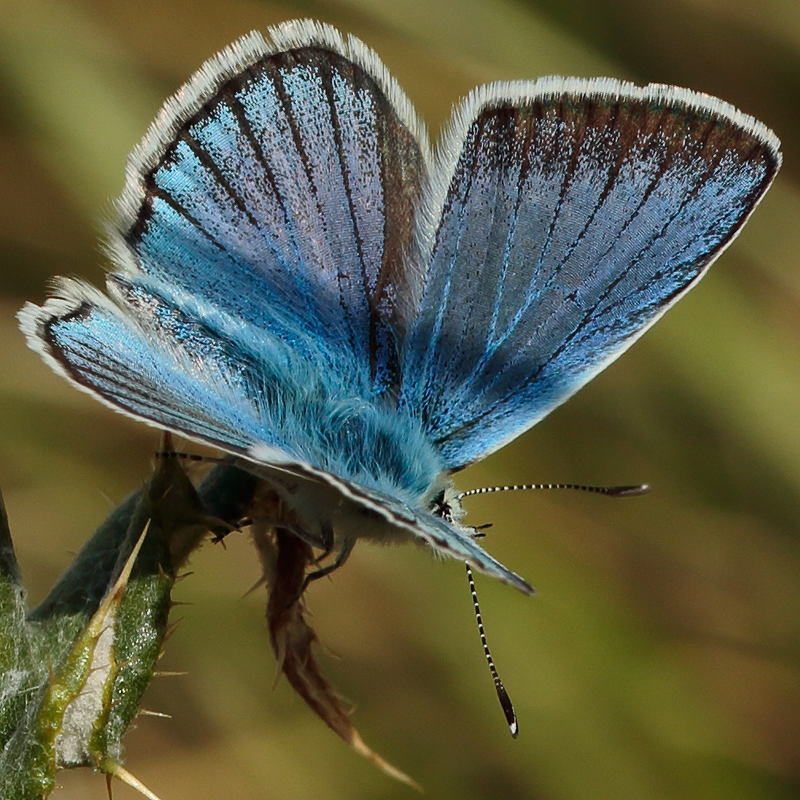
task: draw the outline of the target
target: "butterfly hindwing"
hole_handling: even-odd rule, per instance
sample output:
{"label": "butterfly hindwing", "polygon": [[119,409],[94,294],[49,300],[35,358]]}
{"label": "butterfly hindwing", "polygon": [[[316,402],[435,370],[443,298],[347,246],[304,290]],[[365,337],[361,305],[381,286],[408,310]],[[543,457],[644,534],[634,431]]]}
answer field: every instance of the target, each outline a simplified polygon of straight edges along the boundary
{"label": "butterfly hindwing", "polygon": [[780,162],[776,139],[765,127],[718,100],[672,87],[639,88],[604,79],[589,81],[545,79],[534,84],[498,85],[480,90],[458,111],[441,151],[427,205],[438,226],[425,231],[431,256],[427,287],[410,343],[404,375],[403,403],[421,413],[449,468],[458,468],[493,451],[544,417],[624,350],[702,275],[711,262],[734,237],[772,180]]}
{"label": "butterfly hindwing", "polygon": [[195,323],[190,330],[171,308],[167,310],[172,320],[183,326],[179,339],[167,326],[160,326],[157,321],[160,310],[152,300],[149,307],[153,314],[146,327],[97,290],[78,281],[61,281],[57,294],[41,309],[29,304],[21,314],[22,328],[30,343],[55,370],[117,410],[154,425],[235,452],[243,452],[255,441],[263,440],[266,433],[258,423],[255,407],[247,402],[241,382],[246,379],[238,364],[229,359],[226,351],[230,345]]}
{"label": "butterfly hindwing", "polygon": [[[50,364],[77,385],[100,395],[108,405],[156,425],[239,455],[235,463],[277,486],[290,485],[291,493],[304,492],[310,497],[309,535],[350,507],[350,518],[362,527],[361,519],[378,519],[379,523],[370,525],[377,539],[402,537],[428,543],[437,552],[469,562],[473,567],[528,594],[534,593],[530,585],[483,550],[465,529],[459,529],[382,491],[337,476],[334,471],[320,469],[290,453],[302,450],[304,442],[297,431],[294,436],[277,423],[279,409],[268,405],[270,394],[280,395],[283,403],[290,402],[293,380],[296,392],[315,378],[299,379],[300,362],[280,371],[282,342],[275,342],[272,362],[275,368],[270,385],[266,372],[259,372],[261,402],[257,403],[245,362],[230,359],[229,349],[244,346],[195,323],[188,324],[178,309],[167,307],[159,297],[139,293],[120,281],[112,284],[119,303],[145,303],[150,315],[140,314],[140,323],[90,286],[73,282],[62,282],[58,297],[49,300],[50,316],[29,316],[29,326],[36,321],[37,328],[24,331],[42,343],[42,353]],[[300,401],[292,422],[296,425],[303,411],[314,415],[313,404]],[[341,535],[346,539],[355,526],[345,525]]]}

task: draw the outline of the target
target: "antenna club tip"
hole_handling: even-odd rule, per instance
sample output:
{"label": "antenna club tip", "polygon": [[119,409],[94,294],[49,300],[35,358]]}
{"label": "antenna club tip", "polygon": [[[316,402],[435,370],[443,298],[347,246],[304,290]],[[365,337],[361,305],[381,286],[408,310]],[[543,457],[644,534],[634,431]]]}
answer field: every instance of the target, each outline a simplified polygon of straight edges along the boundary
{"label": "antenna club tip", "polygon": [[642,485],[621,486],[613,487],[608,490],[608,496],[615,497],[631,497],[640,496],[649,493],[652,487],[648,484],[640,484]]}

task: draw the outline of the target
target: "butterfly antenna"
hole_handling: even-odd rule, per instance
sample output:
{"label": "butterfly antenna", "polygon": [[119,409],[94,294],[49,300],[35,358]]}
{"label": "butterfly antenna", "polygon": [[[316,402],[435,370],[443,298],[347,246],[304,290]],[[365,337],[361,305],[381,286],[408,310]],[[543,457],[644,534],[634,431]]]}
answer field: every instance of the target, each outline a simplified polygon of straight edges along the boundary
{"label": "butterfly antenna", "polygon": [[500,678],[493,661],[488,645],[483,624],[472,571],[470,565],[465,562],[466,571],[482,645],[489,668],[494,681],[496,692],[507,721],[512,737],[517,738],[519,731],[518,723],[515,711],[509,696]]}
{"label": "butterfly antenna", "polygon": [[600,494],[611,497],[630,497],[642,495],[647,493],[652,489],[648,484],[612,486],[607,487],[562,483],[554,484],[532,484],[486,487],[469,490],[458,495],[459,499],[475,495],[498,492],[524,490],[574,490]]}

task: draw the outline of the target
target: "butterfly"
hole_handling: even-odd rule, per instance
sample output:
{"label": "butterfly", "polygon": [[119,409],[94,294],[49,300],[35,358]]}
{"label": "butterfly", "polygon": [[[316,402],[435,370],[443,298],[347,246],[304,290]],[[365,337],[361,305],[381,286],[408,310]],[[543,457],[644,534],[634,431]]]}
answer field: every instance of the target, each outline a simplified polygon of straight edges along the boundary
{"label": "butterfly", "polygon": [[105,294],[79,280],[63,279],[42,307],[28,303],[18,316],[29,345],[57,372],[113,408],[148,424],[218,448],[273,487],[293,520],[292,532],[343,562],[358,539],[422,543],[530,594],[531,586],[484,551],[466,524],[451,475],[512,441],[562,403],[625,350],[699,279],[742,228],[781,166],[778,138],[765,126],[716,98],[672,86],[555,77],[481,86],[458,105],[435,150],[411,104],[372,49],[326,25],[305,20],[250,34],[209,60],[164,107],[128,160],[127,179],[107,245],[113,265]]}

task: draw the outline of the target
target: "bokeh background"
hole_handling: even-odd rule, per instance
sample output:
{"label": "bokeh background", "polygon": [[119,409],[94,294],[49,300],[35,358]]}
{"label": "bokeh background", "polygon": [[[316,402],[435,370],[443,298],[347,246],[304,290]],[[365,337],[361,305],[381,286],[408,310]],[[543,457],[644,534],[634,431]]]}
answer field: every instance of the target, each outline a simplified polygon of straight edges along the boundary
{"label": "bokeh background", "polygon": [[[356,707],[352,718],[369,745],[425,785],[430,797],[565,800],[774,800],[800,797],[800,199],[797,183],[800,130],[800,8],[795,0],[311,0],[281,3],[252,0],[0,0],[0,480],[32,605],[41,599],[92,530],[149,472],[158,437],[153,430],[114,414],[54,376],[24,345],[13,316],[24,300],[40,301],[53,274],[79,274],[99,284],[104,272],[97,231],[122,183],[125,158],[165,99],[210,55],[247,31],[299,16],[314,16],[359,36],[378,51],[436,133],[454,102],[478,83],[556,73],[672,83],[718,95],[772,126],[784,143],[786,165],[747,229],[700,285],[617,363],[535,429],[485,462],[459,475],[460,488],[524,481],[650,482],[653,494],[626,502],[569,493],[510,494],[470,500],[470,521],[494,523],[485,544],[498,558],[538,586],[534,600],[479,575],[478,586],[491,647],[520,717],[520,739],[510,739],[483,660],[461,565],[435,561],[417,549],[359,547],[345,568],[309,591],[313,622],[326,646],[319,654],[329,678]],[[240,599],[260,573],[246,534],[200,552],[175,592],[181,621],[161,664],[189,674],[155,681],[145,705],[172,719],[142,718],[127,739],[127,767],[164,800],[218,798],[407,798],[411,791],[385,777],[339,742],[275,674],[263,622],[263,592]],[[62,774],[57,798],[105,798],[103,777],[81,770]],[[118,800],[139,795],[117,784]]]}

